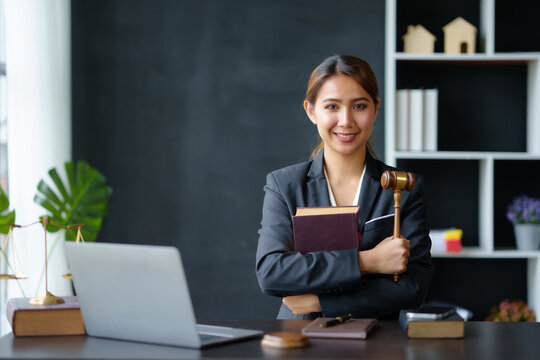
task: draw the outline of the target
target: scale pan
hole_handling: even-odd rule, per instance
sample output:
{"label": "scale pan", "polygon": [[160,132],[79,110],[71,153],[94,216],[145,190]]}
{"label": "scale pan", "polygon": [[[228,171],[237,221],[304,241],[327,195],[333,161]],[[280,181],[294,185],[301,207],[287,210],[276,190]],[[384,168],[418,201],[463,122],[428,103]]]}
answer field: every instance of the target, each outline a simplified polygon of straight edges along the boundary
{"label": "scale pan", "polygon": [[22,279],[27,279],[28,277],[27,275],[21,274],[0,274],[0,280],[10,280],[17,279],[15,280]]}

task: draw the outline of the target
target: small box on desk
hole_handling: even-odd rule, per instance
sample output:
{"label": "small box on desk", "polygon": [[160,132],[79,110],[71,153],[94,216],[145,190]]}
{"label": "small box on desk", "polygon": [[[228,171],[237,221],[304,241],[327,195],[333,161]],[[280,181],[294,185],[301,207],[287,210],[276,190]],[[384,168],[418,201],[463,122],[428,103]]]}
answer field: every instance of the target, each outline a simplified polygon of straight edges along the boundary
{"label": "small box on desk", "polygon": [[61,304],[49,305],[33,305],[29,304],[30,298],[10,298],[7,303],[6,311],[8,320],[15,336],[43,336],[66,335],[85,335],[85,330],[78,300],[76,296],[66,296],[62,297],[65,302]]}

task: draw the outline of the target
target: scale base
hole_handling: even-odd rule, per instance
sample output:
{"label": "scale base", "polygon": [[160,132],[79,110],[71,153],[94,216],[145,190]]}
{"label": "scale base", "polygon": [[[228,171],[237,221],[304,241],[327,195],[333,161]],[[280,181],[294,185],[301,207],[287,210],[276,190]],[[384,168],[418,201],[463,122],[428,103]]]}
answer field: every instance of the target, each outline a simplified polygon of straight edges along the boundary
{"label": "scale base", "polygon": [[29,304],[34,305],[52,305],[64,303],[64,300],[60,297],[58,297],[47,291],[44,295],[35,297],[31,299],[30,298]]}

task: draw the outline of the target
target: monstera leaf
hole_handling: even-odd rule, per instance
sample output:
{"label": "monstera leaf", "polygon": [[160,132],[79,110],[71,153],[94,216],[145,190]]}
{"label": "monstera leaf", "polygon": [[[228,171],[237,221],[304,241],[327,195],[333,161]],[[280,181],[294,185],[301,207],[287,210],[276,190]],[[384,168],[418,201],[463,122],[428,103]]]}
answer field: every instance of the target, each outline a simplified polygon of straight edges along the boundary
{"label": "monstera leaf", "polygon": [[8,234],[9,230],[9,224],[14,224],[15,220],[15,210],[9,212],[8,207],[9,209],[9,202],[8,198],[2,189],[0,187],[0,233],[4,234]]}
{"label": "monstera leaf", "polygon": [[[38,192],[34,198],[34,202],[40,205],[48,211],[50,220],[64,226],[83,223],[82,234],[86,241],[94,241],[100,231],[103,216],[107,214],[108,208],[108,199],[112,193],[111,189],[106,183],[105,177],[94,168],[84,161],[78,161],[75,169],[73,162],[65,162],[65,168],[67,179],[66,186],[54,167],[48,172],[56,189],[51,189],[42,179],[38,185]],[[65,240],[76,240],[76,230],[70,230],[65,231]],[[46,231],[54,232],[58,231],[60,227],[49,224]]]}

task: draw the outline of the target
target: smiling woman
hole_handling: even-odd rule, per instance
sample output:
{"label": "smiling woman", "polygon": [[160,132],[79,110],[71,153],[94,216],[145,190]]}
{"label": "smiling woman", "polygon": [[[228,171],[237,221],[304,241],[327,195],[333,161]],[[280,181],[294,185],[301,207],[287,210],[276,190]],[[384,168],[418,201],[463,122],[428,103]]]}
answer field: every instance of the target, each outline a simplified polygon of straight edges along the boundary
{"label": "smiling woman", "polygon": [[[396,318],[400,310],[419,307],[424,298],[433,272],[430,253],[431,242],[429,238],[422,176],[416,175],[417,183],[411,191],[403,194],[401,212],[402,236],[393,239],[393,193],[382,189],[380,182],[382,172],[394,169],[375,159],[369,141],[381,102],[376,79],[370,66],[360,58],[342,55],[328,58],[312,72],[304,104],[305,111],[312,123],[316,125],[322,142],[314,151],[311,160],[272,172],[267,177],[256,263],[257,276],[262,290],[267,294],[284,298],[278,318],[301,318],[312,319],[318,316],[337,316],[350,313],[355,317],[372,318]],[[359,205],[358,228],[362,239],[358,250],[320,251],[305,254],[295,251],[291,219],[298,207],[341,206]],[[393,282],[391,274],[400,274],[399,283]]]}

